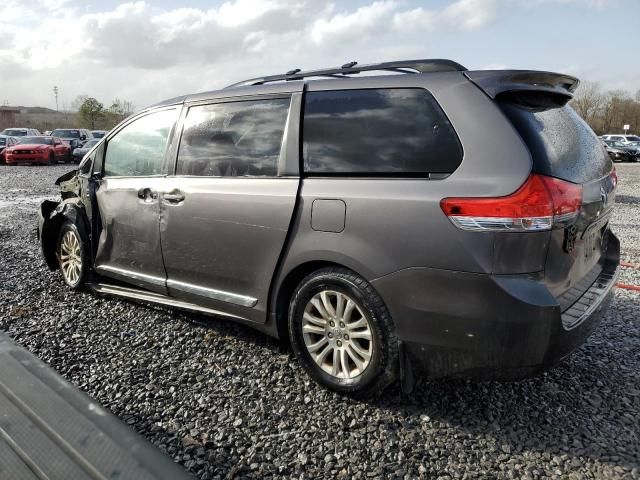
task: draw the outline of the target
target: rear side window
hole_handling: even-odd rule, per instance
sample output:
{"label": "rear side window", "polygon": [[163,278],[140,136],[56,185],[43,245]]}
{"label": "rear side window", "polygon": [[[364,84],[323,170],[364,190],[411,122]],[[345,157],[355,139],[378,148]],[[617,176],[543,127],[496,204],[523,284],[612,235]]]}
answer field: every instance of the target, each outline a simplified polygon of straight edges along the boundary
{"label": "rear side window", "polygon": [[176,175],[228,177],[245,177],[276,176],[284,131],[291,99],[271,99],[267,100],[233,102],[191,107],[187,114],[179,149]]}
{"label": "rear side window", "polygon": [[539,111],[531,110],[512,103],[502,103],[501,107],[518,131],[530,150],[533,160],[533,168],[536,172],[576,183],[583,183],[607,175],[611,169],[611,161],[601,142],[591,129],[570,106]]}
{"label": "rear side window", "polygon": [[346,174],[365,175],[369,174],[408,175],[426,175],[430,173],[452,173],[462,161],[462,148],[452,126],[433,97],[425,89],[368,89],[314,92],[306,94],[304,111],[303,140],[304,170],[312,174]]}

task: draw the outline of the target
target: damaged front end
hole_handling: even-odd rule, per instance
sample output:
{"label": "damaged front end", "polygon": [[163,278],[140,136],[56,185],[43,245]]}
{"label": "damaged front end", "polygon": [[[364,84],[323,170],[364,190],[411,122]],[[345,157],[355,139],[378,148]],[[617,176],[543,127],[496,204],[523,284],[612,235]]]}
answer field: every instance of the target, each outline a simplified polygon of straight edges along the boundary
{"label": "damaged front end", "polygon": [[41,249],[47,265],[52,271],[60,268],[56,254],[57,244],[60,228],[65,221],[84,224],[86,216],[84,212],[84,206],[81,201],[78,172],[74,170],[59,177],[54,183],[60,187],[62,201],[45,200],[41,203],[38,214],[38,238],[41,245]]}

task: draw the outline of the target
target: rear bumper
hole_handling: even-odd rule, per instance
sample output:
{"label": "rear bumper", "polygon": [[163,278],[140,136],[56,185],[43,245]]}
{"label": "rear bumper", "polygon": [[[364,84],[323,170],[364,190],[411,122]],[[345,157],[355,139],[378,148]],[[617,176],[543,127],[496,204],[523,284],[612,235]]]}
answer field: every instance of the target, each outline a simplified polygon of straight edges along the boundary
{"label": "rear bumper", "polygon": [[556,364],[581,345],[600,323],[612,299],[619,261],[619,241],[611,234],[609,249],[601,265],[601,272],[592,285],[575,303],[563,309],[546,287],[541,274],[507,276],[468,273],[425,268],[411,268],[371,281],[387,304],[411,366],[423,371],[431,378],[454,375],[482,379],[517,379],[537,374]]}

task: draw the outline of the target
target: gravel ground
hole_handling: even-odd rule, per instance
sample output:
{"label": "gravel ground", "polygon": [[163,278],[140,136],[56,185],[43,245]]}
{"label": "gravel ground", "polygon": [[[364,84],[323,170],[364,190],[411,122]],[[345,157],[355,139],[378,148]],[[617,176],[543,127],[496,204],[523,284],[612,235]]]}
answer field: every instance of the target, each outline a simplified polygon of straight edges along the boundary
{"label": "gravel ground", "polygon": [[[58,195],[52,181],[70,168],[61,165],[52,167],[0,167],[0,327],[10,335],[201,479],[242,477],[357,478],[640,478],[640,293],[619,289],[604,325],[567,361],[541,377],[516,383],[473,383],[456,380],[421,382],[409,397],[390,390],[381,398],[367,402],[355,401],[329,393],[308,380],[289,353],[283,353],[275,342],[247,328],[227,322],[156,309],[86,293],[69,293],[58,274],[45,269],[34,235],[37,205],[44,198]],[[640,165],[619,165],[620,188],[613,229],[622,237],[624,260],[640,263]],[[640,285],[640,272],[624,272],[624,282]]]}

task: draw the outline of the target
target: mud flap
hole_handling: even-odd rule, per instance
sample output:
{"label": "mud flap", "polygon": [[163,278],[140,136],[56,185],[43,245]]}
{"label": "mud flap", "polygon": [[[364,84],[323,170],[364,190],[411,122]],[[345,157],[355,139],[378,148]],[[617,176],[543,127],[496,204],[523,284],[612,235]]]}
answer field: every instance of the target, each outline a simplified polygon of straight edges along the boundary
{"label": "mud flap", "polygon": [[399,340],[398,343],[400,379],[400,383],[401,391],[405,394],[410,394],[413,390],[415,386],[415,378],[412,366],[410,360],[403,342]]}

